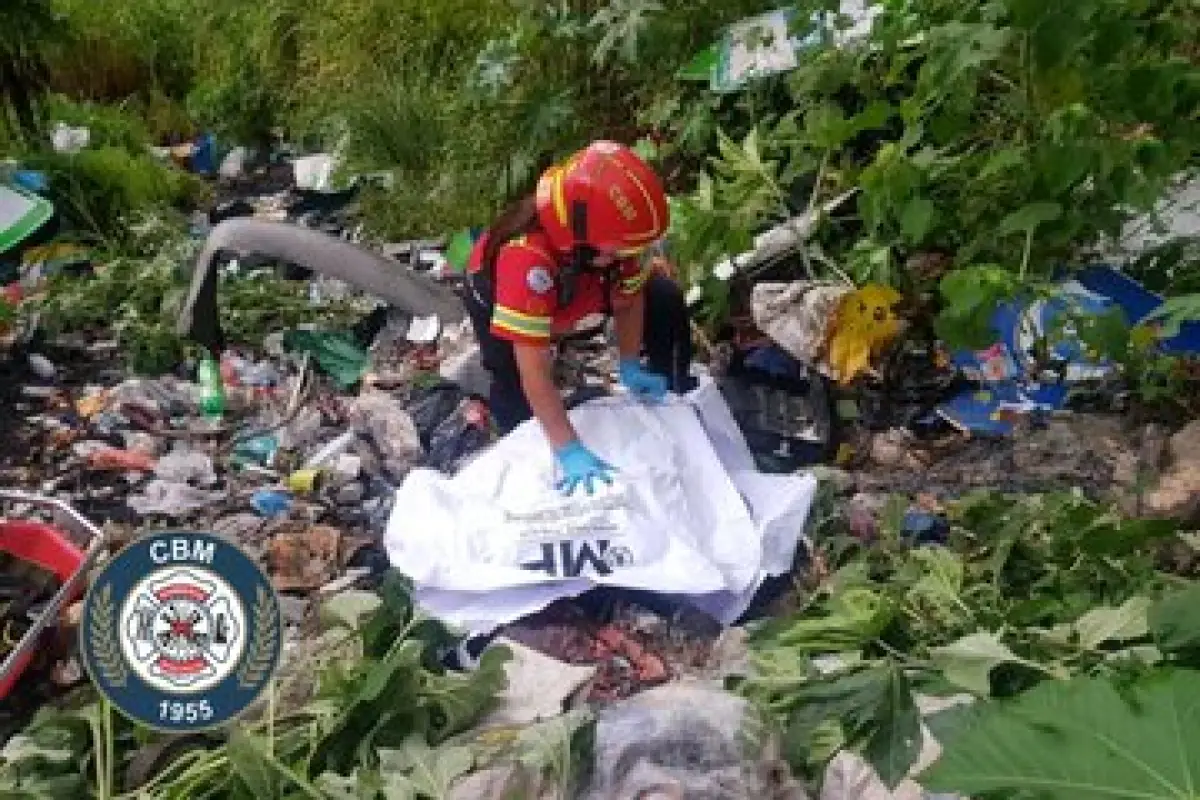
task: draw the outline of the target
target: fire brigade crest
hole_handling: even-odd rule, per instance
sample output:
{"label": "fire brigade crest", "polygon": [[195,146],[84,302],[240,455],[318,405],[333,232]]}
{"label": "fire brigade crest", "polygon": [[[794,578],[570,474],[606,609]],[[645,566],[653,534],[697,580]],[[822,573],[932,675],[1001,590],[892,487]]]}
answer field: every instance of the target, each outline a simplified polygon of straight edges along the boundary
{"label": "fire brigade crest", "polygon": [[142,538],[117,554],[94,580],[86,598],[80,631],[82,660],[100,691],[127,716],[153,728],[170,732],[191,731],[214,727],[232,720],[255,700],[277,670],[281,652],[281,622],[278,601],[267,576],[242,550],[222,538],[202,533],[164,533]]}
{"label": "fire brigade crest", "polygon": [[162,577],[155,576],[140,583],[127,603],[121,647],[134,669],[148,682],[170,691],[188,691],[206,687],[222,679],[229,671],[242,651],[245,614],[240,601],[228,584],[217,578],[206,578],[203,573],[179,570]]}

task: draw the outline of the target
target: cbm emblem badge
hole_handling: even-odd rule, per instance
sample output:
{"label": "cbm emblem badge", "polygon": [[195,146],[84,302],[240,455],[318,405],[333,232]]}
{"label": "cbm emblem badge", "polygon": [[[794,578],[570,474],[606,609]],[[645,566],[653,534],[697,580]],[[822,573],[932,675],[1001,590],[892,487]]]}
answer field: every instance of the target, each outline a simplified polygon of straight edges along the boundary
{"label": "cbm emblem badge", "polygon": [[266,575],[241,549],[219,537],[203,533],[160,533],[138,539],[116,555],[93,581],[86,598],[80,632],[83,662],[97,687],[112,704],[131,719],[163,732],[185,732],[217,727],[234,719],[256,700],[277,671],[281,655],[282,625],[277,597]]}

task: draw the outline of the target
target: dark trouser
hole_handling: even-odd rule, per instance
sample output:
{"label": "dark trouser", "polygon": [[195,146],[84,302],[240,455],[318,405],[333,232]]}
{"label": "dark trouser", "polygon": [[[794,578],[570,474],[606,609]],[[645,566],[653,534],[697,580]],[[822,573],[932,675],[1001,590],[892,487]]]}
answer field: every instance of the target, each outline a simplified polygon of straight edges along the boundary
{"label": "dark trouser", "polygon": [[[670,391],[683,392],[691,389],[693,385],[689,373],[693,353],[690,324],[683,292],[676,282],[656,274],[647,282],[643,336],[644,350],[649,370],[667,377]],[[491,414],[501,432],[506,433],[533,416],[522,387],[512,342],[494,337],[490,331],[494,294],[490,283],[485,277],[474,275],[470,280],[466,294],[466,305],[480,347],[482,363],[490,372],[492,379],[489,396]]]}

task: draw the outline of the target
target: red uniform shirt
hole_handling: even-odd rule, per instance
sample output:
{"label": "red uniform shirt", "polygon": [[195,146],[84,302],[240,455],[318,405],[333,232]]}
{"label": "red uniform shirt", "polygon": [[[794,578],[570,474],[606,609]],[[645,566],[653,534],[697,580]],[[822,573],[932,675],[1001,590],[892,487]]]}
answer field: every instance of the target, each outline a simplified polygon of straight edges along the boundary
{"label": "red uniform shirt", "polygon": [[[490,330],[496,337],[525,344],[548,344],[554,336],[567,332],[584,317],[605,311],[602,274],[596,272],[585,272],[577,277],[572,302],[561,309],[557,303],[558,275],[563,267],[543,233],[535,232],[506,243],[497,254],[494,273],[495,301]],[[617,262],[612,292],[617,295],[633,296],[642,290],[650,274],[635,258]],[[482,256],[487,238],[486,234],[476,242],[466,269],[473,274],[481,268]]]}

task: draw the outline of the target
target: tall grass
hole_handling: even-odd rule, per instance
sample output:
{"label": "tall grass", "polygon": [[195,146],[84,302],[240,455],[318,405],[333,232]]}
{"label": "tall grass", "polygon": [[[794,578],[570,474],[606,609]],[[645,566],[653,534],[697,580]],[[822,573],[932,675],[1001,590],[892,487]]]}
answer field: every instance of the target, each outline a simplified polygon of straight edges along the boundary
{"label": "tall grass", "polygon": [[723,24],[775,4],[761,0],[550,0],[148,0],[48,0],[69,20],[70,38],[48,50],[56,90],[74,99],[117,105],[144,118],[150,139],[191,133],[195,126],[214,131],[227,143],[266,146],[274,129],[285,129],[292,140],[327,149],[341,143],[353,169],[393,171],[396,189],[369,202],[373,223],[389,235],[421,235],[449,223],[482,222],[512,193],[526,187],[543,166],[590,139],[604,135],[629,141],[644,133],[644,108],[681,106],[682,90],[673,80],[674,71],[714,38]]}

